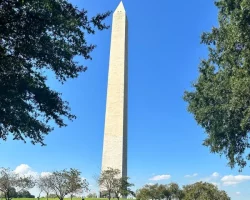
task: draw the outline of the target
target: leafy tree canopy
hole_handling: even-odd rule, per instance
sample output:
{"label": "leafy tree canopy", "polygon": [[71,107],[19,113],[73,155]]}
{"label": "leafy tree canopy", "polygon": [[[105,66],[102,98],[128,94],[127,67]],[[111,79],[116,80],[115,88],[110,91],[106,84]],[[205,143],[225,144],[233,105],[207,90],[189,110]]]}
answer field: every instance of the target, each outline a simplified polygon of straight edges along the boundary
{"label": "leafy tree canopy", "polygon": [[146,185],[142,188],[137,191],[136,194],[136,199],[141,200],[151,200],[149,199],[155,200],[159,200],[163,199],[170,200],[180,200],[184,198],[184,194],[182,190],[179,188],[178,184],[174,183],[169,183],[171,184],[164,185],[160,184]]}
{"label": "leafy tree canopy", "polygon": [[17,196],[15,197],[12,198],[35,198],[35,196],[31,194],[30,193],[30,192],[26,190],[22,190],[18,192],[17,191]]}
{"label": "leafy tree canopy", "polygon": [[97,198],[97,195],[94,191],[93,193],[89,193],[87,196],[87,198]]}
{"label": "leafy tree canopy", "polygon": [[70,194],[72,200],[73,195],[83,191],[87,191],[89,190],[88,187],[89,186],[88,182],[84,179],[81,178],[81,173],[79,170],[71,168],[70,170],[54,171],[49,177],[50,181],[50,185],[51,189],[56,195],[59,200],[63,200],[65,196]]}
{"label": "leafy tree canopy", "polygon": [[108,197],[109,200],[111,199],[111,193],[114,193],[115,191],[116,186],[117,182],[117,177],[119,177],[121,173],[119,169],[108,168],[108,169],[102,171],[100,176],[97,180],[97,182],[102,191],[101,191],[103,194],[106,193]]}
{"label": "leafy tree canopy", "polygon": [[193,91],[186,91],[184,97],[188,104],[188,109],[194,116],[199,125],[206,129],[207,137],[203,144],[210,148],[211,152],[226,156],[229,166],[233,168],[237,164],[240,168],[240,170],[246,166],[247,162],[250,158],[249,150],[250,112],[250,20],[250,0],[219,0],[214,3],[219,8],[219,18],[218,16],[219,27],[213,28],[211,32],[206,32],[202,34],[202,43],[207,45],[209,52],[208,59],[202,60],[199,69],[200,73],[198,79],[193,85]]}
{"label": "leafy tree canopy", "polygon": [[120,177],[115,180],[114,187],[114,191],[115,197],[119,200],[121,196],[122,197],[127,197],[128,195],[135,196],[135,193],[130,189],[135,185],[129,182],[129,178],[127,177]]}
{"label": "leafy tree canopy", "polygon": [[113,193],[118,200],[123,196],[123,197],[127,197],[128,195],[135,196],[135,193],[129,188],[135,185],[129,182],[129,177],[122,177],[121,173],[119,169],[110,168],[106,168],[108,169],[102,171],[100,177],[98,178],[97,179],[98,184],[101,189],[101,195],[103,196],[107,196],[109,200],[110,200]]}
{"label": "leafy tree canopy", "polygon": [[184,200],[194,200],[192,199],[201,200],[207,199],[220,200],[230,200],[230,199],[226,193],[225,191],[219,191],[217,187],[210,183],[197,182],[197,183],[189,185],[184,186],[183,190],[185,195],[185,196]]}
{"label": "leafy tree canopy", "polygon": [[85,59],[91,59],[90,53],[95,47],[95,45],[89,44],[86,39],[86,34],[94,34],[96,29],[101,30],[109,28],[103,22],[110,13],[99,14],[91,18],[87,14],[87,10],[80,10],[66,0],[5,0],[0,2],[0,139],[6,140],[8,135],[12,134],[15,140],[25,140],[29,138],[33,144],[38,143],[44,145],[44,136],[53,130],[53,126],[49,125],[49,121],[53,121],[60,127],[66,126],[65,119],[73,120],[76,117],[70,112],[70,108],[67,102],[62,100],[61,94],[51,89],[46,83],[47,78],[45,72],[48,70],[53,72],[58,80],[62,83],[71,78],[76,78],[80,73],[85,71],[87,67],[81,65],[74,61],[74,56],[81,56]]}

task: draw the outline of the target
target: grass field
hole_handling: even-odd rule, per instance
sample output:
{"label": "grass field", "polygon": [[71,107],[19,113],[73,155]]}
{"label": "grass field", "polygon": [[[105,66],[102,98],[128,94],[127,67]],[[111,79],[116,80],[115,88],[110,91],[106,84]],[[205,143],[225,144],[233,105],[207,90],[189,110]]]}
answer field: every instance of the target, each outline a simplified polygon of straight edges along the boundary
{"label": "grass field", "polygon": [[[37,198],[14,198],[11,200],[37,200]],[[84,200],[106,200],[109,198],[84,198]],[[72,200],[78,200],[82,200],[82,198],[72,198]],[[58,198],[49,198],[49,200],[58,200]],[[40,198],[40,200],[47,200],[47,198]],[[64,200],[71,200],[70,198],[64,198]],[[6,200],[2,198],[2,199],[0,198],[0,200]],[[122,200],[124,199],[119,199]],[[113,200],[112,198],[111,200]]]}
{"label": "grass field", "polygon": [[[12,200],[37,200],[37,198],[12,198]],[[84,198],[84,200],[107,200],[107,198]],[[78,200],[82,200],[82,198],[72,198],[72,200]],[[49,198],[49,200],[58,200],[58,198]],[[40,200],[47,200],[47,198],[40,198]],[[70,198],[64,198],[64,200],[71,200]],[[0,198],[0,200],[5,200],[4,198]]]}
{"label": "grass field", "polygon": [[[37,198],[14,198],[11,200],[37,200]],[[84,198],[84,200],[107,200],[107,198]],[[72,200],[78,200],[82,200],[82,198],[72,198]],[[58,198],[49,198],[49,200],[58,200]],[[47,198],[40,198],[40,200],[47,200]],[[64,198],[64,200],[71,200],[70,198]],[[0,198],[1,200],[5,200],[2,198],[2,199]],[[124,199],[119,199],[122,200]],[[112,198],[111,200],[113,200]]]}

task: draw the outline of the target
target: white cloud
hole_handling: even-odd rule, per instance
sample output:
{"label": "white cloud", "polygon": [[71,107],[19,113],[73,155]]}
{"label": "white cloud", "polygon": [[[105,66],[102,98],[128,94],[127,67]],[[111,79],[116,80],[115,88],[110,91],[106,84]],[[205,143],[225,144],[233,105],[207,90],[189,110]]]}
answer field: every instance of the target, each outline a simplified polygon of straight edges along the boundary
{"label": "white cloud", "polygon": [[222,181],[224,185],[228,186],[229,185],[235,185],[245,181],[250,181],[250,176],[240,175],[235,176],[231,175],[226,175],[228,176],[224,176],[221,180]]}
{"label": "white cloud", "polygon": [[215,172],[213,173],[209,176],[205,178],[202,179],[207,182],[214,183],[218,178],[220,176],[218,172]]}
{"label": "white cloud", "polygon": [[41,172],[41,177],[44,177],[49,176],[53,173],[49,172]]}
{"label": "white cloud", "polygon": [[19,174],[21,176],[34,176],[32,177],[36,178],[38,177],[38,173],[32,170],[32,169],[29,165],[25,164],[20,164],[22,165],[17,166],[15,170],[14,169],[14,173]]}
{"label": "white cloud", "polygon": [[210,183],[220,188],[221,184],[219,180],[220,174],[217,172],[215,172],[206,177],[202,177],[196,180],[195,182],[200,182],[198,181],[206,182]]}
{"label": "white cloud", "polygon": [[30,169],[30,167],[26,164],[22,164],[18,166],[17,166],[15,170],[13,171],[18,174],[23,174],[27,173]]}
{"label": "white cloud", "polygon": [[149,179],[150,180],[155,181],[166,180],[171,178],[171,175],[165,174],[167,175],[157,175]]}
{"label": "white cloud", "polygon": [[187,178],[190,178],[198,176],[198,173],[195,173],[191,175],[186,175],[183,177]]}
{"label": "white cloud", "polygon": [[215,177],[219,177],[219,173],[217,172],[215,172],[210,176]]}
{"label": "white cloud", "polygon": [[[35,178],[36,179],[40,176],[45,177],[43,176],[47,176],[51,174],[51,172],[43,172],[39,173],[33,170],[29,165],[25,164],[20,164],[22,165],[17,166],[13,172],[21,176],[31,176]],[[36,186],[28,191],[32,192],[30,193],[36,196],[40,193],[40,191]]]}
{"label": "white cloud", "polygon": [[240,192],[236,192],[236,195],[240,195],[241,193]]}

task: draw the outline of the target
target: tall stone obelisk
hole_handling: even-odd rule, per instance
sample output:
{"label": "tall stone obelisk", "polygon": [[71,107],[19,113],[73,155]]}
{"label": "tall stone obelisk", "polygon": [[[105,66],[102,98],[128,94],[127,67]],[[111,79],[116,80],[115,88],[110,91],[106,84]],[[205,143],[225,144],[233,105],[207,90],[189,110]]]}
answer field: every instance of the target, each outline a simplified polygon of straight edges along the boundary
{"label": "tall stone obelisk", "polygon": [[102,170],[109,168],[120,169],[122,177],[127,176],[127,100],[128,64],[128,26],[126,14],[122,1],[119,5],[113,14],[112,32],[111,41],[110,58],[108,80],[107,98],[106,105],[105,127],[104,134],[103,152],[102,161]]}

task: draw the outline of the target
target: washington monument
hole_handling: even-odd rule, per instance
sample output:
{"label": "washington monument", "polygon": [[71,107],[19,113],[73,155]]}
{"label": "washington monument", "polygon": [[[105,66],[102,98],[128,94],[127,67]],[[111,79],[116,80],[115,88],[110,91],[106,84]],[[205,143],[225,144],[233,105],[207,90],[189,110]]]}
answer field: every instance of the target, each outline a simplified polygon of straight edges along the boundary
{"label": "washington monument", "polygon": [[110,53],[109,69],[108,80],[107,95],[106,108],[105,125],[104,136],[103,148],[102,163],[102,170],[106,170],[108,167],[120,170],[122,177],[127,177],[127,110],[128,66],[128,24],[125,10],[122,1],[119,5],[113,14],[112,31]]}

